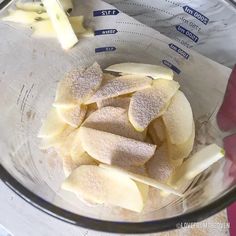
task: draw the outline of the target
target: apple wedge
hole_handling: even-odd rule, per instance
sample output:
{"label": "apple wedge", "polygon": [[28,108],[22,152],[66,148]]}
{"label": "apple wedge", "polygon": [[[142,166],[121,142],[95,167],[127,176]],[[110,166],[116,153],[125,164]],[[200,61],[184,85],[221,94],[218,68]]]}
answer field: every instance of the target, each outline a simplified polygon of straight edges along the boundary
{"label": "apple wedge", "polygon": [[[32,24],[33,31],[32,35],[33,37],[44,38],[56,38],[57,36],[57,35],[54,29],[50,20],[46,20],[42,21],[37,21]],[[78,37],[83,37],[94,36],[93,31],[92,31],[89,29],[85,29],[83,25],[84,17],[82,16],[76,16],[72,17],[69,17],[69,20],[75,33]]]}
{"label": "apple wedge", "polygon": [[129,111],[129,119],[132,124],[136,130],[141,132],[146,129],[150,122],[159,117],[164,113],[171,99],[179,89],[179,83],[172,80],[166,80],[160,79],[154,81],[152,87],[136,92],[132,97],[130,102]]}
{"label": "apple wedge", "polygon": [[153,178],[159,181],[164,182],[170,177],[174,170],[182,164],[183,160],[173,160],[169,159],[168,153],[168,149],[165,143],[159,149],[157,149],[154,155],[146,164],[147,170],[149,177]]}
{"label": "apple wedge", "polygon": [[78,38],[77,37],[63,8],[61,4],[60,0],[42,0],[42,1],[50,19],[59,41],[63,49],[67,50],[71,48],[78,42]]}
{"label": "apple wedge", "polygon": [[48,14],[43,12],[44,13],[30,12],[29,12],[21,10],[9,10],[9,15],[5,16],[6,17],[0,18],[4,21],[8,21],[11,22],[18,23],[26,25],[30,25],[37,21],[44,20],[48,19]]}
{"label": "apple wedge", "polygon": [[114,107],[120,107],[125,109],[128,110],[130,101],[130,98],[128,97],[116,97],[112,98],[109,98],[102,100],[98,102],[97,103],[98,108],[101,109],[103,107],[111,106]]}
{"label": "apple wedge", "polygon": [[152,83],[152,79],[149,78],[144,76],[136,75],[127,75],[125,76],[121,76],[113,78],[115,79],[110,79],[108,80],[104,83],[102,85],[97,91],[85,104],[89,104],[91,103],[98,102],[105,99],[115,97],[122,95],[131,93],[140,90],[150,87]]}
{"label": "apple wedge", "polygon": [[83,121],[85,117],[87,111],[87,107],[82,105],[77,105],[76,107],[68,108],[57,108],[57,111],[60,118],[66,123],[73,127],[79,127],[80,125]]}
{"label": "apple wedge", "polygon": [[173,160],[183,159],[188,157],[191,152],[193,148],[195,137],[195,127],[194,123],[193,123],[191,136],[189,137],[187,141],[181,144],[172,144],[168,138],[167,139],[168,148],[169,154],[169,158]]}
{"label": "apple wedge", "polygon": [[166,131],[171,143],[174,144],[181,144],[187,141],[191,135],[192,131],[193,121],[193,115],[192,111],[191,106],[184,94],[180,91],[178,91],[174,96],[171,101],[171,102],[166,111],[163,115],[162,118],[164,122]]}
{"label": "apple wedge", "polygon": [[145,140],[145,132],[137,132],[129,121],[128,118],[127,110],[124,109],[119,107],[112,107],[108,106],[100,109],[94,112],[86,119],[82,125],[84,127],[90,128],[98,130],[103,131],[122,136],[129,138],[135,139],[141,141]]}
{"label": "apple wedge", "polygon": [[113,173],[103,168],[97,166],[89,165],[83,165],[74,170],[68,178],[64,181],[62,185],[62,189],[73,192],[80,198],[91,201],[96,203],[117,206],[137,212],[141,212],[144,205],[144,201],[141,193],[138,187],[135,182],[128,177],[117,173]]}
{"label": "apple wedge", "polygon": [[174,75],[172,70],[168,68],[162,66],[156,65],[147,64],[137,63],[122,63],[118,64],[115,64],[110,66],[105,69],[107,71],[117,72],[127,74],[141,75],[145,76],[149,76],[155,79],[163,79],[172,80]]}
{"label": "apple wedge", "polygon": [[66,127],[67,126],[65,122],[59,117],[56,109],[55,108],[51,108],[51,110],[50,110],[39,131],[38,136],[40,138],[50,138],[55,136],[61,133]]}
{"label": "apple wedge", "polygon": [[74,70],[67,75],[62,81],[60,81],[56,92],[56,96],[55,101],[52,106],[59,107],[75,107],[76,105],[84,103],[87,99],[89,99],[92,94],[98,89],[102,82],[102,71],[99,65],[95,62],[94,64],[86,69]]}
{"label": "apple wedge", "polygon": [[142,165],[148,161],[153,155],[157,146],[150,144],[142,142],[132,139],[110,133],[89,128],[81,127],[79,130],[79,135],[81,143],[83,148],[90,156],[99,161],[105,163],[110,164],[114,164],[120,166],[138,166]]}
{"label": "apple wedge", "polygon": [[217,145],[215,144],[210,144],[194,154],[185,161],[184,162],[179,168],[177,168],[168,181],[170,185],[174,186],[178,185],[178,181],[190,180],[192,179],[202,172],[208,168],[223,157],[225,153],[223,149]]}
{"label": "apple wedge", "polygon": [[99,167],[103,168],[110,171],[112,175],[113,174],[118,173],[121,177],[122,175],[127,177],[138,182],[151,186],[160,190],[162,190],[168,193],[171,193],[181,197],[184,195],[182,194],[166,184],[160,182],[154,179],[148,177],[133,173],[124,169],[120,168],[121,167],[112,166],[104,164],[99,164]]}

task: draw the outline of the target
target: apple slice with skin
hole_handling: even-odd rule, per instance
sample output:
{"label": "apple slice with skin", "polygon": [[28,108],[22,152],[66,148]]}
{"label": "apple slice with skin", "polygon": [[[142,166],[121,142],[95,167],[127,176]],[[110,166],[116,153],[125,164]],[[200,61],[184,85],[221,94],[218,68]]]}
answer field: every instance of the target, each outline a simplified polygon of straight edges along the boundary
{"label": "apple slice with skin", "polygon": [[7,21],[11,22],[18,23],[26,25],[30,25],[37,21],[44,20],[48,19],[48,15],[49,14],[45,13],[29,12],[21,10],[9,10],[9,15],[2,18],[3,21]]}
{"label": "apple slice with skin", "polygon": [[123,175],[132,179],[136,181],[153,187],[164,191],[170,193],[174,194],[181,197],[184,195],[182,194],[166,184],[160,182],[148,177],[133,173],[119,167],[107,165],[105,164],[99,164],[99,167],[101,167],[108,170],[113,174],[118,173],[120,176]]}
{"label": "apple slice with skin", "polygon": [[65,122],[58,116],[57,111],[55,108],[51,108],[51,110],[50,110],[39,131],[38,136],[40,138],[50,138],[55,136],[61,133],[66,127],[67,126]]}
{"label": "apple slice with skin", "polygon": [[102,85],[97,91],[85,104],[89,104],[91,103],[98,102],[105,99],[115,97],[122,95],[127,94],[150,87],[152,83],[152,79],[149,78],[144,76],[134,75],[126,75],[128,76],[123,76],[115,77],[114,79],[110,79],[103,83]]}
{"label": "apple slice with skin", "polygon": [[164,113],[171,99],[175,94],[179,88],[179,83],[172,80],[166,80],[160,79],[154,81],[152,87],[136,92],[132,97],[130,102],[129,111],[129,119],[132,124],[136,130],[141,132],[146,129],[150,122],[159,117]]}
{"label": "apple slice with skin", "polygon": [[132,139],[110,133],[89,128],[84,127],[80,127],[79,132],[79,137],[83,148],[90,156],[99,161],[105,163],[110,164],[114,164],[120,166],[138,166],[142,165],[148,161],[153,155],[157,146],[150,144],[142,142]]}
{"label": "apple slice with skin", "polygon": [[178,186],[179,182],[186,180],[190,180],[192,179],[202,172],[208,168],[213,164],[222,158],[225,154],[223,149],[215,144],[210,144],[194,154],[190,157],[178,168],[177,168],[168,181],[169,184],[173,186]]}
{"label": "apple slice with skin", "polygon": [[66,78],[59,82],[58,88],[57,88],[55,101],[52,106],[59,107],[75,107],[76,105],[84,103],[86,100],[90,98],[94,92],[98,89],[102,82],[103,77],[102,74],[103,74],[101,69],[99,65],[95,62],[94,64],[86,69],[74,70],[71,72],[67,74]]}
{"label": "apple slice with skin", "polygon": [[142,195],[138,187],[135,182],[128,177],[117,173],[112,173],[103,168],[97,166],[89,165],[83,165],[74,170],[68,178],[64,181],[62,185],[62,189],[75,193],[79,198],[81,197],[92,202],[109,205],[117,206],[137,212],[141,212],[143,208],[144,202]]}
{"label": "apple slice with skin", "polygon": [[168,68],[162,66],[156,65],[147,64],[137,63],[122,63],[118,64],[115,64],[110,66],[105,69],[107,71],[117,72],[125,74],[133,74],[137,75],[150,76],[155,79],[163,79],[172,80],[174,75],[172,70]]}
{"label": "apple slice with skin", "polygon": [[63,49],[67,50],[73,47],[78,41],[78,39],[74,32],[69,20],[59,0],[49,0],[51,1],[46,0],[42,0],[42,4],[43,3],[45,8],[52,23],[54,29],[57,35],[57,37]]}
{"label": "apple slice with skin", "polygon": [[187,141],[191,135],[192,131],[193,121],[193,115],[192,111],[191,106],[184,94],[180,91],[178,91],[174,96],[171,101],[171,102],[166,111],[163,115],[162,118],[164,122],[167,133],[171,143],[174,144],[181,144]]}
{"label": "apple slice with skin", "polygon": [[145,132],[141,133],[136,131],[133,127],[131,123],[129,122],[128,117],[127,110],[124,109],[119,107],[112,107],[108,106],[100,109],[94,112],[86,119],[82,125],[82,126],[99,130],[130,138],[142,141],[145,139]]}
{"label": "apple slice with skin", "polygon": [[84,119],[87,111],[87,107],[82,105],[77,105],[76,107],[68,108],[57,108],[57,111],[60,118],[66,123],[75,128],[80,126]]}

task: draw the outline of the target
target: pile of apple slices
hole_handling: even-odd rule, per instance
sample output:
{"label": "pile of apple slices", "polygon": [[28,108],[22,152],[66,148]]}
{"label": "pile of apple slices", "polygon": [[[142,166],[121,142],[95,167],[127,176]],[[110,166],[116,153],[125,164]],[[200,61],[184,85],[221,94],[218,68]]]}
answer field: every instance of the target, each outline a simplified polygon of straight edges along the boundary
{"label": "pile of apple slices", "polygon": [[84,16],[67,16],[73,11],[73,5],[72,0],[44,0],[37,2],[19,2],[15,3],[16,9],[9,10],[9,15],[2,18],[3,21],[7,21],[12,22],[19,23],[26,26],[30,26],[33,30],[32,37],[50,38],[58,38],[62,48],[66,50],[74,46],[78,41],[78,37],[89,37],[93,36],[93,31],[84,27]]}
{"label": "pile of apple slices", "polygon": [[137,212],[141,212],[144,207],[148,197],[149,186],[169,194],[173,194],[180,197],[184,195],[178,191],[177,184],[181,180],[185,181],[193,178],[218,160],[224,155],[221,148],[213,144],[196,153],[191,157],[184,161],[189,155],[193,148],[195,129],[191,107],[183,92],[179,91],[179,83],[173,80],[173,72],[169,69],[160,66],[132,63],[124,63],[111,66],[104,70],[114,74],[102,71],[99,64],[95,62],[91,67],[74,70],[67,74],[63,80],[59,82],[53,106],[44,121],[38,135],[41,139],[41,149],[54,148],[57,153],[61,157],[66,178],[62,185],[62,189],[74,192],[79,198],[91,203],[117,206]]}

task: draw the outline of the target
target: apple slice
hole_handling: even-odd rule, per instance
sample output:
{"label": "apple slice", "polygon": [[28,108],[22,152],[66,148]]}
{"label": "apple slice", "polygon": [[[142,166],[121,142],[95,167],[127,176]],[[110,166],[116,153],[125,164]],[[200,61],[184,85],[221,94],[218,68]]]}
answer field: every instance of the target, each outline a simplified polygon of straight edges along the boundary
{"label": "apple slice", "polygon": [[120,95],[127,94],[150,87],[153,81],[149,78],[144,76],[134,75],[128,75],[126,76],[122,76],[107,80],[98,90],[85,104],[88,104],[100,101],[109,98],[116,97]]}
{"label": "apple slice", "polygon": [[62,160],[63,170],[66,178],[67,177],[68,177],[76,167],[76,166],[71,157],[69,156],[61,156]]}
{"label": "apple slice", "polygon": [[83,121],[85,117],[87,109],[87,107],[82,105],[77,105],[76,107],[68,108],[58,108],[57,111],[60,118],[66,123],[72,126],[73,127],[79,127],[80,125]]}
{"label": "apple slice", "polygon": [[182,194],[166,184],[160,182],[154,179],[144,176],[130,172],[126,170],[119,168],[121,167],[112,166],[104,164],[99,164],[99,167],[109,170],[110,170],[111,174],[114,173],[112,174],[118,173],[121,177],[122,175],[134,180],[153,187],[164,191],[170,193],[174,194],[181,197],[184,195]]}
{"label": "apple slice", "polygon": [[46,0],[42,0],[42,4],[43,3],[54,28],[57,34],[58,39],[63,49],[67,50],[68,49],[72,48],[78,41],[78,40],[67,16],[61,4],[60,0],[49,0],[51,1]]}
{"label": "apple slice", "polygon": [[58,116],[57,111],[55,108],[51,108],[39,131],[38,136],[40,138],[50,138],[55,136],[61,133],[66,127],[67,126],[65,122]]}
{"label": "apple slice", "polygon": [[117,72],[127,74],[133,74],[137,75],[150,76],[155,79],[163,79],[172,80],[174,75],[172,70],[168,68],[162,66],[156,65],[145,64],[137,63],[122,63],[118,64],[115,64],[110,66],[105,69],[107,71]]}
{"label": "apple slice", "polygon": [[195,136],[195,127],[194,123],[193,123],[191,136],[189,137],[187,141],[181,144],[172,144],[168,138],[167,137],[167,142],[168,146],[169,154],[170,159],[175,160],[187,158],[191,152],[193,148]]}
{"label": "apple slice", "polygon": [[175,171],[168,181],[169,184],[173,186],[177,185],[179,181],[187,180],[191,180],[192,179],[202,172],[208,168],[223,157],[225,153],[224,152],[222,148],[215,144],[212,144],[205,147],[199,151],[194,154],[194,155],[190,157],[178,168]]}
{"label": "apple slice", "polygon": [[[47,11],[46,10],[44,6],[41,1],[37,2],[25,2],[19,1],[15,4],[18,9],[26,11],[43,12]],[[64,10],[70,12],[73,8],[73,4],[71,0],[60,0],[60,2]]]}
{"label": "apple slice", "polygon": [[27,2],[17,1],[19,2],[15,2],[17,3],[15,4],[17,8],[24,11],[37,12],[44,12],[46,11],[42,3],[40,2],[42,1],[36,2]]}
{"label": "apple slice", "polygon": [[114,164],[120,166],[138,166],[142,165],[148,161],[153,155],[157,146],[132,139],[106,132],[84,127],[79,128],[79,135],[82,145],[83,149],[92,157],[97,160],[104,163],[110,164]]}
{"label": "apple slice", "polygon": [[3,21],[7,21],[11,22],[18,23],[26,25],[30,25],[35,22],[38,21],[48,19],[48,15],[49,14],[45,13],[29,12],[21,10],[9,10],[9,15],[7,16],[2,18]]}
{"label": "apple slice", "polygon": [[175,160],[170,160],[168,156],[168,149],[165,143],[159,149],[157,149],[154,155],[146,164],[147,169],[149,177],[151,177],[159,181],[164,182],[170,177],[174,170],[182,164],[183,160],[179,160],[173,161]]}
{"label": "apple slice", "polygon": [[86,152],[85,151],[82,155],[78,156],[75,158],[73,158],[73,160],[76,165],[76,166],[85,165],[97,165],[98,162],[94,159]]}
{"label": "apple slice", "polygon": [[125,109],[128,110],[130,101],[130,98],[128,97],[116,97],[112,98],[109,98],[102,100],[98,102],[97,103],[98,108],[101,109],[103,107],[111,106],[114,107],[120,107]]}
{"label": "apple slice", "polygon": [[86,119],[82,125],[82,126],[98,130],[103,131],[122,136],[129,138],[135,139],[141,141],[145,140],[145,132],[141,133],[136,131],[133,127],[131,123],[129,122],[128,117],[127,110],[124,109],[119,107],[112,107],[108,106],[100,109],[94,112]]}
{"label": "apple slice", "polygon": [[187,141],[191,135],[192,131],[193,121],[193,115],[192,111],[191,106],[184,94],[180,91],[178,91],[174,96],[171,101],[171,102],[166,111],[163,115],[163,119],[167,133],[171,143],[174,144],[181,144]]}
{"label": "apple slice", "polygon": [[86,69],[75,70],[71,72],[59,83],[56,93],[56,97],[53,106],[58,107],[75,107],[76,105],[84,103],[87,99],[89,99],[92,94],[98,89],[102,82],[102,71],[99,65],[95,62],[94,64]]}
{"label": "apple slice", "polygon": [[132,97],[130,102],[129,111],[129,119],[132,124],[137,131],[142,131],[147,128],[151,121],[161,116],[165,111],[171,99],[175,94],[179,88],[179,83],[172,80],[166,80],[160,79],[154,81],[152,87],[136,92]]}
{"label": "apple slice", "polygon": [[109,205],[117,206],[137,212],[141,212],[143,208],[144,202],[142,195],[138,187],[135,182],[128,177],[117,173],[113,173],[103,168],[97,166],[89,165],[83,165],[74,170],[68,178],[63,182],[62,187],[65,190],[70,191],[76,194],[79,198],[81,197],[92,202]]}
{"label": "apple slice", "polygon": [[[32,25],[33,31],[32,36],[35,37],[55,38],[57,37],[57,35],[54,29],[50,20],[46,20],[42,21],[34,22]],[[89,29],[85,29],[83,25],[84,17],[82,16],[76,16],[72,17],[69,17],[69,20],[75,33],[78,37],[83,37],[83,36],[87,37],[89,36],[93,36],[93,32]]]}
{"label": "apple slice", "polygon": [[166,139],[166,133],[164,124],[161,117],[154,120],[154,121],[150,123],[148,130],[148,133],[154,142],[157,146],[161,146],[162,144]]}

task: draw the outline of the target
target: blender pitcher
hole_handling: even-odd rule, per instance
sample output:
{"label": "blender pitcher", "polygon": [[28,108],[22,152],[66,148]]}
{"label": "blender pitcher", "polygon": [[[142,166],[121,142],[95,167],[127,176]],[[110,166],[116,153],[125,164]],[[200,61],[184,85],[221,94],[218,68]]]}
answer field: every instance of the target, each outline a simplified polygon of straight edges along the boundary
{"label": "blender pitcher", "polygon": [[[177,198],[169,196],[161,200],[160,196],[153,196],[155,207],[151,209],[146,208],[142,213],[138,214],[102,206],[88,206],[70,194],[59,190],[64,177],[60,160],[53,152],[39,150],[37,134],[43,120],[53,101],[57,84],[67,72],[76,67],[89,66],[96,60],[103,69],[112,64],[123,62],[135,62],[164,65],[172,69],[175,74],[174,79],[179,82],[192,107],[196,126],[196,138],[194,151],[210,143],[216,143],[223,147],[226,136],[231,140],[230,147],[235,144],[231,139],[234,127],[226,128],[224,133],[219,127],[216,119],[218,111],[224,99],[227,84],[231,73],[231,69],[199,54],[134,19],[108,3],[96,0],[85,1],[74,1],[73,15],[84,15],[88,26],[94,29],[94,37],[80,39],[78,44],[67,52],[63,51],[57,41],[53,39],[36,39],[31,37],[31,29],[20,25],[6,22],[0,22],[0,109],[1,113],[0,120],[0,177],[13,191],[37,208],[54,217],[72,224],[96,230],[123,233],[140,233],[157,232],[176,228],[180,222],[190,222],[202,220],[216,213],[226,207],[236,199],[236,188],[235,175],[232,175],[233,161],[226,156],[188,183],[183,189],[186,193],[184,198]],[[9,1],[3,1],[0,6],[5,9],[1,11],[1,16],[7,14],[7,9],[15,6]],[[225,113],[224,106],[219,116],[221,121]],[[234,111],[235,107],[231,106],[228,110]],[[102,30],[111,33],[100,34]],[[235,76],[235,71],[231,76],[231,81]]]}

